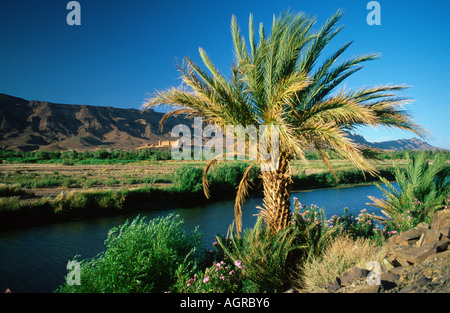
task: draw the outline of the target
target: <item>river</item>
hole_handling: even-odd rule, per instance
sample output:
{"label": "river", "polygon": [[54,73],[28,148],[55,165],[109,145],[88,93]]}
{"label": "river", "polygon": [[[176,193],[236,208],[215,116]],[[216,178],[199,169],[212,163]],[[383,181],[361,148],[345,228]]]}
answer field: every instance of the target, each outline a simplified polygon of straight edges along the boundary
{"label": "river", "polygon": [[[13,292],[51,292],[64,282],[64,278],[67,273],[66,266],[68,261],[73,259],[75,255],[79,255],[79,260],[92,257],[105,250],[104,242],[109,229],[123,224],[127,219],[131,220],[138,215],[152,218],[173,213],[179,214],[184,221],[186,230],[191,231],[198,225],[207,249],[211,248],[217,234],[225,234],[234,217],[234,201],[222,201],[207,205],[165,210],[164,209],[112,217],[82,219],[69,222],[38,226],[17,230],[0,232],[0,293],[8,288]],[[293,192],[290,198],[297,197],[302,204],[307,205],[314,204],[324,209],[328,218],[335,214],[341,215],[345,206],[354,214],[358,214],[363,208],[380,215],[379,209],[366,205],[369,201],[367,194],[382,198],[382,193],[374,184],[354,187],[332,188],[308,191]],[[249,198],[243,208],[243,228],[252,227],[256,218],[254,214],[259,213],[255,206],[261,206],[262,198]]]}

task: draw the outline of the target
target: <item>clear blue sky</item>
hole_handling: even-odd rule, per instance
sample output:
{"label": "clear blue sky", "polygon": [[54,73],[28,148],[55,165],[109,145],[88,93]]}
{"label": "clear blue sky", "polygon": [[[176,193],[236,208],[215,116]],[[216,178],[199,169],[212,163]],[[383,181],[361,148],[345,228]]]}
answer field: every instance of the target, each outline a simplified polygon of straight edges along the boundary
{"label": "clear blue sky", "polygon": [[[218,67],[227,74],[232,62],[232,43],[230,33],[230,22],[232,14],[236,15],[245,34],[248,27],[248,15],[253,12],[255,23],[263,22],[269,30],[273,15],[278,15],[288,8],[317,16],[319,26],[340,7],[347,12],[341,22],[347,26],[334,40],[324,55],[328,55],[347,41],[355,41],[344,57],[371,52],[381,53],[381,59],[366,64],[365,68],[346,81],[347,88],[384,84],[405,84],[413,86],[403,94],[416,100],[408,108],[417,122],[429,130],[433,137],[427,141],[436,146],[450,149],[449,117],[450,93],[450,2],[446,0],[415,1],[381,0],[381,26],[369,26],[366,22],[368,0],[349,0],[345,1],[323,0],[308,1],[298,0],[283,1],[211,0],[176,1],[136,0],[79,0],[81,7],[81,26],[69,26],[66,22],[68,0],[0,0],[0,92],[28,99],[61,103],[98,105],[125,108],[139,108],[148,95],[156,90],[180,85],[179,74],[173,66],[186,55],[199,62],[198,47],[204,48]],[[362,133],[370,142],[415,137],[411,134],[398,131],[364,129]]]}

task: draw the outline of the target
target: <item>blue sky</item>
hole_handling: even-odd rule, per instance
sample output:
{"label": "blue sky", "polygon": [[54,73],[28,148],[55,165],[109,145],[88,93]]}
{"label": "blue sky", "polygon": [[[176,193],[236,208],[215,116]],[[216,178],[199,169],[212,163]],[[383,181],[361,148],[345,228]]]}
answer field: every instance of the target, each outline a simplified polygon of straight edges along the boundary
{"label": "blue sky", "polygon": [[[204,48],[219,69],[228,75],[232,61],[232,43],[230,33],[230,22],[232,14],[236,15],[243,31],[247,33],[249,14],[253,12],[255,23],[263,22],[267,30],[271,26],[273,15],[278,15],[288,8],[316,15],[319,26],[339,8],[344,9],[346,13],[341,23],[346,26],[325,51],[324,57],[349,41],[355,41],[342,58],[376,51],[382,58],[366,64],[365,68],[344,82],[347,88],[385,84],[406,84],[412,87],[402,94],[415,100],[408,108],[416,121],[430,131],[432,138],[426,140],[435,146],[450,149],[449,114],[450,50],[450,2],[443,0],[419,1],[381,0],[381,25],[369,26],[366,21],[368,0],[337,1],[333,0],[298,1],[198,0],[189,1],[121,0],[79,0],[81,7],[81,26],[69,26],[66,22],[68,0],[0,0],[0,92],[28,99],[61,103],[98,105],[125,108],[139,108],[150,92],[180,85],[179,74],[173,66],[187,56],[199,62],[198,47]],[[365,128],[361,132],[370,142],[414,137],[413,134],[395,130]]]}

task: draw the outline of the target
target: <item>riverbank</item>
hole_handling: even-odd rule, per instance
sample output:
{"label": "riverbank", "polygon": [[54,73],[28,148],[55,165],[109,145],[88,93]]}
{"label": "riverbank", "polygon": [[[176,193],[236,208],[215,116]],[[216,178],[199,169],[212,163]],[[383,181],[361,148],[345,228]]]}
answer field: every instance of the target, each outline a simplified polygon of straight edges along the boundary
{"label": "riverbank", "polygon": [[[80,218],[111,216],[133,212],[175,208],[181,206],[199,205],[234,199],[238,185],[248,164],[236,162],[219,166],[208,175],[211,185],[211,198],[207,200],[202,189],[203,166],[189,163],[182,167],[167,163],[159,169],[145,167],[146,171],[153,172],[152,177],[157,177],[165,183],[156,183],[156,178],[147,184],[138,177],[149,177],[149,173],[142,173],[143,167],[106,166],[89,168],[68,166],[62,167],[57,171],[53,168],[41,168],[36,165],[25,167],[20,170],[12,168],[4,172],[0,192],[0,230],[20,228],[47,223],[62,222]],[[321,171],[309,174],[296,172],[292,177],[292,190],[306,190],[373,183],[379,181],[379,177],[367,175],[352,169],[344,168],[335,172],[336,177],[329,172]],[[85,188],[73,184],[67,187],[58,185],[61,180],[79,176],[82,171],[89,174],[84,177],[96,177],[103,173],[120,172],[122,176],[128,173],[128,179],[134,179],[135,184],[106,186],[99,183],[90,185]],[[253,187],[249,196],[261,196],[262,192],[259,171],[255,168],[249,178]],[[390,180],[393,178],[393,168],[380,168],[380,175]],[[55,181],[54,186],[43,187],[35,182],[46,180]],[[15,175],[21,179],[11,179]],[[73,176],[67,176],[69,171]]]}

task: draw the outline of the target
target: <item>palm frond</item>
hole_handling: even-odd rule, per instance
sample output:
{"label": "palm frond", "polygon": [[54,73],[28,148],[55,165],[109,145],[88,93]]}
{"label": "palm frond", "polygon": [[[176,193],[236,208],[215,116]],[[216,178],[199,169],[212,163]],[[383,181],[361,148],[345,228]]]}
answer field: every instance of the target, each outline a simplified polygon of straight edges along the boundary
{"label": "palm frond", "polygon": [[247,167],[239,184],[234,208],[235,220],[236,230],[239,237],[242,231],[242,207],[245,201],[248,196],[248,191],[250,187],[249,176],[250,176],[250,172],[255,165],[254,162]]}

